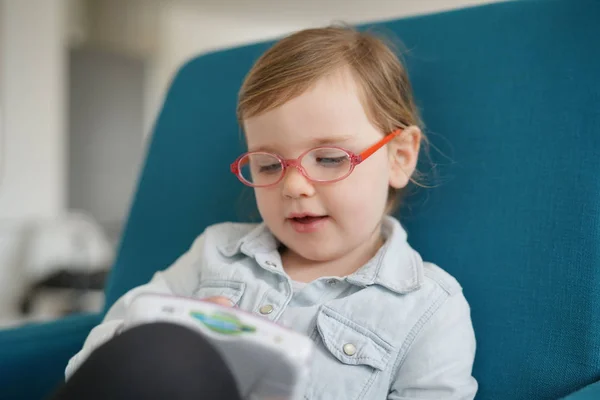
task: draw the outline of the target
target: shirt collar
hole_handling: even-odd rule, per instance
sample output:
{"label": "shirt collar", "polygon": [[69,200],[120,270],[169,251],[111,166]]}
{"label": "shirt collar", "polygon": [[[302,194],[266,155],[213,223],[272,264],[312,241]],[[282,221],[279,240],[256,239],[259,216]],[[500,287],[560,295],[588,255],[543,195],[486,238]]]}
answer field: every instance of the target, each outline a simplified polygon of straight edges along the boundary
{"label": "shirt collar", "polygon": [[386,241],[373,258],[357,271],[347,277],[348,281],[359,286],[379,285],[397,293],[407,293],[416,290],[421,286],[423,279],[423,262],[419,254],[407,243],[407,233],[397,219],[387,215],[382,222],[382,232]]}
{"label": "shirt collar", "polygon": [[[370,261],[354,273],[346,277],[347,281],[352,284],[365,287],[373,285],[379,285],[397,293],[406,293],[416,290],[421,286],[423,279],[423,262],[420,256],[407,242],[407,234],[398,220],[390,216],[386,216],[382,223],[382,232],[386,240],[384,244]],[[272,253],[280,247],[280,243],[269,230],[263,222],[239,239],[235,239],[219,247],[220,252],[227,257],[231,257],[237,254],[242,253],[249,257],[253,258],[262,253]]]}
{"label": "shirt collar", "polygon": [[255,258],[256,255],[260,253],[268,253],[277,250],[279,246],[279,242],[270,231],[267,227],[265,223],[260,223],[252,230],[240,238],[235,238],[223,245],[219,246],[219,250],[225,257],[232,257],[240,253],[247,255],[248,257]]}

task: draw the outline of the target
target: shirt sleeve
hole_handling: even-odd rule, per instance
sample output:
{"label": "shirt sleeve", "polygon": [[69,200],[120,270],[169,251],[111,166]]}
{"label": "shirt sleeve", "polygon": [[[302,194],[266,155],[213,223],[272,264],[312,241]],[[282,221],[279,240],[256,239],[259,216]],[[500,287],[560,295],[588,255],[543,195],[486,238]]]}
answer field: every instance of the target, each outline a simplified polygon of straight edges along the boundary
{"label": "shirt sleeve", "polygon": [[475,355],[476,343],[470,315],[470,308],[462,292],[462,290],[448,297],[448,298],[424,325],[409,349],[406,357],[399,367],[388,396],[388,400],[431,399],[440,400],[473,400],[479,386],[472,375],[472,368]]}
{"label": "shirt sleeve", "polygon": [[65,377],[67,381],[94,350],[119,333],[122,326],[126,311],[133,298],[142,293],[173,294],[183,296],[191,296],[198,285],[200,269],[198,263],[201,262],[204,249],[204,234],[195,240],[190,249],[176,260],[173,264],[163,271],[157,272],[149,283],[132,289],[120,298],[108,311],[101,324],[93,328],[86,339],[82,349],[70,359],[65,371]]}

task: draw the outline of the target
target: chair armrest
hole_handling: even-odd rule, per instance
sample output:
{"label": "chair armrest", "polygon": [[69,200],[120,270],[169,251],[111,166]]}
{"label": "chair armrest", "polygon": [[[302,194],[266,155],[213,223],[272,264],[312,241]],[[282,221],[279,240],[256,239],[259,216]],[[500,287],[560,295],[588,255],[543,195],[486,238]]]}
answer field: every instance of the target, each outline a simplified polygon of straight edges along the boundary
{"label": "chair armrest", "polygon": [[43,399],[57,387],[64,379],[64,370],[70,357],[80,350],[90,330],[101,321],[101,314],[87,314],[69,317],[48,323],[34,323],[11,329],[0,330],[0,388],[2,388],[1,399]]}
{"label": "chair armrest", "polygon": [[600,399],[600,380],[587,386],[563,398],[563,400],[595,400]]}

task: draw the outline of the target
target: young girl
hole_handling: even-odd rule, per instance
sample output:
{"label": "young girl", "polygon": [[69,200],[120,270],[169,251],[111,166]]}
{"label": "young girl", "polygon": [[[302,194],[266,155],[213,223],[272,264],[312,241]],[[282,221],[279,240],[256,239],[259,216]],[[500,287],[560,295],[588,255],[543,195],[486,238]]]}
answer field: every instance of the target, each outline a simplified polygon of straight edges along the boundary
{"label": "young girl", "polygon": [[[141,291],[167,293],[205,299],[234,306],[283,324],[309,336],[318,347],[304,399],[473,399],[478,388],[471,371],[476,347],[469,306],[457,281],[437,266],[423,261],[407,242],[407,235],[398,221],[389,214],[403,191],[414,177],[423,134],[406,71],[394,53],[376,36],[341,27],[303,30],[278,42],[259,59],[247,76],[239,94],[238,119],[244,131],[249,151],[231,163],[231,170],[243,184],[253,187],[263,224],[222,223],[205,229],[186,253],[167,269],[157,273],[149,284],[131,290],[110,309],[104,322],[91,332],[82,350],[68,363],[66,378],[73,376],[91,353],[116,334],[130,300]],[[160,347],[170,347],[173,341],[164,336]]]}

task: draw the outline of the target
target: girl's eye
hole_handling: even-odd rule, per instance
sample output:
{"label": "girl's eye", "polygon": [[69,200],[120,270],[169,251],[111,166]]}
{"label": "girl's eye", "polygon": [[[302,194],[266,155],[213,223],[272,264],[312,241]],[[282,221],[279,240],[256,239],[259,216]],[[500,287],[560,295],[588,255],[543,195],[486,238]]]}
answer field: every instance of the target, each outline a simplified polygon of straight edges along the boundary
{"label": "girl's eye", "polygon": [[279,163],[274,163],[274,164],[259,166],[259,172],[264,173],[268,173],[279,172],[281,169],[281,164]]}
{"label": "girl's eye", "polygon": [[316,160],[319,165],[326,166],[337,166],[342,164],[346,162],[348,158],[347,156],[341,156],[337,157],[317,157]]}

